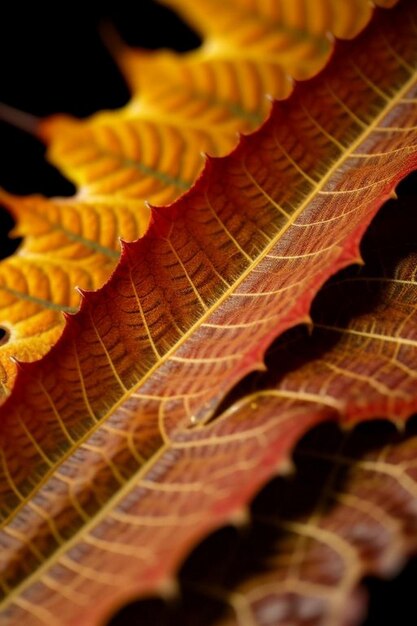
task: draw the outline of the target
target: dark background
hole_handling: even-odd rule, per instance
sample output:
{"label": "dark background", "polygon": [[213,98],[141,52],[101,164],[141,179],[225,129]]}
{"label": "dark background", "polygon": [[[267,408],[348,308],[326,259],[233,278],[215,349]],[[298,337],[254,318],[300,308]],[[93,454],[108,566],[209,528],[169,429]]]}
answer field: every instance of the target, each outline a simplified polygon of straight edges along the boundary
{"label": "dark background", "polygon": [[[57,3],[48,7],[38,3],[29,3],[19,10],[4,4],[0,13],[0,102],[40,117],[63,111],[83,118],[99,110],[118,108],[129,100],[128,89],[99,35],[99,26],[106,21],[110,22],[128,44],[149,48],[169,47],[182,51],[198,46],[201,41],[170,10],[150,0],[136,0],[130,3],[121,1],[102,3],[99,10],[94,10],[91,4]],[[73,194],[74,188],[44,158],[44,148],[36,139],[0,121],[1,162],[0,171],[0,186],[17,194],[42,193],[48,196]],[[4,235],[11,225],[6,213],[0,209],[0,259],[10,253],[14,248]]]}
{"label": "dark background", "polygon": [[[99,12],[87,4],[55,3],[54,8],[48,8],[37,3],[23,5],[17,10],[2,6],[0,33],[0,101],[37,116],[44,116],[59,112],[64,112],[83,117],[102,109],[118,108],[128,102],[129,92],[99,36],[99,24],[105,20],[110,21],[129,44],[149,48],[169,47],[182,51],[199,46],[199,38],[184,26],[174,14],[150,0],[138,0],[129,3],[121,1],[102,3]],[[0,121],[0,186],[16,194],[42,193],[46,195],[71,195],[74,187],[44,160],[44,148],[36,139]],[[371,580],[366,584],[371,595],[370,611],[366,626],[417,625],[416,595],[409,590],[416,587],[417,565],[414,561],[396,580],[390,583]],[[9,255],[17,245],[6,236],[12,222],[6,211],[0,207],[0,258]],[[112,622],[113,626],[149,625],[159,626],[156,615],[143,621],[136,610],[121,614]],[[400,185],[400,194],[416,193],[416,177]]]}

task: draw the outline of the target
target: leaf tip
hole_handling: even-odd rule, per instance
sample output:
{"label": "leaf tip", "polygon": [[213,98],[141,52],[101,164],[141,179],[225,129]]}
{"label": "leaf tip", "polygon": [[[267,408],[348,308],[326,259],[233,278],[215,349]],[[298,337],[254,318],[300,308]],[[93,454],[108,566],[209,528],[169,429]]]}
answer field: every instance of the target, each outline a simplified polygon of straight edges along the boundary
{"label": "leaf tip", "polygon": [[251,518],[249,507],[243,506],[233,511],[228,520],[228,523],[232,526],[236,527],[238,529],[248,526],[250,522]]}
{"label": "leaf tip", "polygon": [[16,367],[21,368],[22,364],[22,363],[16,356],[12,355],[11,354],[8,358]]}
{"label": "leaf tip", "polygon": [[[342,432],[347,434],[349,435],[357,425],[359,423],[355,420],[349,419],[350,418],[345,418],[344,420],[343,416],[338,423]],[[342,416],[342,413],[340,412],[339,416]]]}
{"label": "leaf tip", "polygon": [[404,435],[406,430],[406,421],[403,419],[395,417],[388,417],[389,422],[394,426],[400,436]]}
{"label": "leaf tip", "polygon": [[86,290],[77,285],[76,285],[74,289],[80,296],[82,300],[85,299],[85,298],[89,292]]}
{"label": "leaf tip", "polygon": [[303,318],[301,323],[305,325],[306,326],[308,335],[311,335],[314,329],[314,323],[312,318],[310,314],[306,314]]}
{"label": "leaf tip", "polygon": [[135,242],[129,241],[127,241],[121,237],[118,238],[122,257],[129,257],[130,254],[132,250],[135,246]]}
{"label": "leaf tip", "polygon": [[277,466],[277,472],[279,476],[288,476],[286,477],[294,476],[296,472],[296,467],[294,462],[291,457],[287,456],[280,460]]}
{"label": "leaf tip", "polygon": [[172,224],[176,217],[175,204],[168,205],[170,210],[163,206],[154,205],[145,201],[145,205],[148,209],[150,213],[150,218],[148,230],[148,236],[152,234],[161,238],[166,238],[171,229]]}
{"label": "leaf tip", "polygon": [[[219,161],[224,162],[224,157],[218,157],[203,151],[201,151],[200,154],[204,162],[204,167],[210,166]],[[241,133],[236,133],[237,136],[241,135],[239,134]]]}
{"label": "leaf tip", "polygon": [[16,356],[12,355],[11,354],[8,358],[14,365],[19,372],[23,373],[23,371],[27,371],[28,369],[32,364],[28,362],[26,362],[19,360]]}
{"label": "leaf tip", "polygon": [[61,314],[64,319],[65,322],[68,322],[73,316],[73,314],[71,312],[67,311],[61,311]]}
{"label": "leaf tip", "polygon": [[180,587],[177,579],[173,577],[168,577],[159,582],[156,588],[156,592],[163,600],[167,601],[171,601],[179,598],[180,594]]}

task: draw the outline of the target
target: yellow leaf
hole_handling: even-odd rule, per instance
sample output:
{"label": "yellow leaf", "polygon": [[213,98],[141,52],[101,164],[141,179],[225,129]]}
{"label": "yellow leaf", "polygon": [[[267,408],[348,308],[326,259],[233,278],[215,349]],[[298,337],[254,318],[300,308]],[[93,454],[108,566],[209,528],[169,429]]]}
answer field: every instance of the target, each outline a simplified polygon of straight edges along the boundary
{"label": "yellow leaf", "polygon": [[323,68],[333,49],[334,37],[353,38],[369,21],[374,7],[366,0],[309,0],[305,2],[286,0],[264,4],[257,0],[234,0],[230,2],[206,0],[197,3],[190,0],[166,0],[166,4],[181,12],[182,16],[200,31],[204,38],[202,47],[185,55],[165,50],[154,52],[132,50],[117,41],[113,43],[116,57],[133,93],[130,103],[122,111],[100,113],[83,122],[60,116],[53,117],[42,125],[41,132],[50,145],[49,157],[73,182],[86,192],[113,194],[141,198],[160,204],[170,202],[191,185],[202,166],[201,151],[217,156],[224,155],[233,148],[237,141],[236,133],[254,130],[265,118],[271,106],[266,95],[278,99],[287,97],[292,89],[293,79],[307,79]]}
{"label": "yellow leaf", "polygon": [[0,380],[4,394],[14,381],[16,366],[10,357],[16,357],[22,361],[32,361],[41,357],[60,336],[64,320],[62,312],[76,312],[79,302],[79,294],[75,289],[75,285],[85,289],[96,289],[103,284],[110,274],[119,257],[119,236],[134,241],[145,227],[146,217],[143,210],[138,210],[137,202],[109,202],[107,198],[85,200],[58,198],[51,201],[38,195],[22,199],[0,191],[0,200],[8,206],[19,223],[13,234],[24,237],[23,243],[14,255],[0,263],[0,312],[1,326],[9,332],[9,339],[0,349]]}
{"label": "yellow leaf", "polygon": [[131,102],[121,110],[99,113],[84,122],[65,116],[55,116],[40,123],[39,134],[50,144],[49,157],[77,187],[77,194],[71,199],[18,198],[2,193],[0,198],[16,215],[25,242],[14,257],[0,263],[0,327],[9,333],[8,341],[0,346],[0,396],[12,387],[17,365],[10,357],[32,362],[44,355],[60,336],[64,322],[62,312],[76,310],[80,296],[73,288],[96,289],[108,278],[119,257],[118,236],[131,241],[142,235],[148,223],[149,211],[146,201],[161,205],[170,203],[193,184],[203,165],[202,153],[224,155],[236,145],[238,132],[251,131],[263,121],[271,105],[265,95],[284,99],[291,91],[294,78],[307,78],[323,67],[333,48],[333,36],[352,37],[370,20],[373,5],[367,0],[282,0],[266,3],[255,0],[201,0],[166,0],[206,38],[198,50],[183,55],[164,50],[157,52],[134,51],[117,42],[115,53],[132,90]]}

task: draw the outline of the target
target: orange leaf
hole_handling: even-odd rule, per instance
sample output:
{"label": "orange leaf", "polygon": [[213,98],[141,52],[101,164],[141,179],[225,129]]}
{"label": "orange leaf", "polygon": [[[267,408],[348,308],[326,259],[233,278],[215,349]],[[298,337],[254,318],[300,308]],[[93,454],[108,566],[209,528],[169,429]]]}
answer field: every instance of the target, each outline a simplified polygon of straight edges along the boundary
{"label": "orange leaf", "polygon": [[[10,357],[23,361],[35,361],[47,352],[61,334],[64,322],[61,312],[78,307],[79,295],[73,288],[95,289],[103,284],[116,264],[118,250],[117,235],[130,241],[143,234],[148,223],[149,210],[144,202],[169,203],[191,186],[203,165],[202,151],[216,156],[226,154],[237,142],[237,132],[250,130],[259,125],[270,109],[270,101],[264,96],[286,97],[293,87],[289,75],[299,78],[314,75],[325,63],[333,47],[333,33],[339,37],[353,37],[368,22],[373,10],[368,0],[341,3],[337,0],[310,0],[312,10],[305,12],[291,0],[276,2],[270,15],[260,2],[252,7],[243,0],[235,0],[232,5],[182,2],[176,7],[212,26],[200,50],[184,55],[168,52],[135,52],[117,43],[116,54],[133,90],[132,101],[123,110],[100,113],[85,121],[59,116],[41,122],[40,133],[51,142],[50,157],[79,188],[73,199],[44,200],[37,198],[18,199],[0,193],[0,197],[19,217],[25,213],[24,234],[31,234],[37,255],[23,247],[15,258],[0,264],[0,325],[10,332],[8,344],[0,347],[0,392],[7,394],[15,380],[16,366]],[[48,232],[38,229],[41,213],[49,224]],[[71,263],[66,262],[66,249],[72,249]],[[224,33],[231,19],[236,26]],[[216,12],[216,19],[213,25],[213,6]],[[88,267],[83,267],[88,256]]]}
{"label": "orange leaf", "polygon": [[[83,122],[64,116],[54,116],[42,122],[39,131],[49,145],[49,158],[79,189],[81,194],[100,194],[139,198],[158,204],[168,203],[190,187],[203,166],[202,151],[216,156],[224,155],[237,144],[236,132],[252,130],[261,124],[271,107],[266,95],[281,99],[289,96],[293,86],[292,78],[309,78],[323,68],[334,46],[334,35],[341,38],[352,38],[369,22],[373,9],[367,0],[341,3],[337,0],[311,0],[309,9],[305,11],[302,3],[285,0],[268,5],[237,0],[227,4],[213,0],[196,3],[189,0],[172,0],[169,4],[181,11],[185,18],[200,28],[204,37],[203,45],[198,50],[185,54],[163,51],[154,53],[130,50],[118,41],[114,43],[115,53],[133,92],[132,100],[124,109],[114,112],[104,111]],[[391,0],[380,5],[394,5],[396,0]]]}
{"label": "orange leaf", "polygon": [[[416,435],[402,437],[378,424],[374,428],[360,429],[346,437],[328,428],[318,429],[309,435],[296,450],[296,476],[276,478],[264,488],[251,507],[251,526],[241,533],[230,527],[210,537],[191,555],[180,575],[181,595],[176,603],[166,607],[162,602],[139,602],[122,610],[110,626],[166,624],[173,626],[241,626],[248,622],[253,626],[360,625],[366,612],[367,594],[358,586],[364,576],[393,577],[402,566],[405,558],[416,551],[417,504]],[[396,613],[399,623],[410,616],[397,606]]]}
{"label": "orange leaf", "polygon": [[79,294],[73,286],[91,290],[99,288],[107,280],[119,257],[119,238],[136,239],[144,229],[146,218],[143,210],[138,210],[138,203],[125,201],[115,202],[104,198],[100,201],[69,199],[48,200],[40,196],[18,198],[0,191],[0,200],[8,205],[19,224],[12,234],[24,237],[23,243],[15,254],[0,263],[0,297],[1,325],[10,331],[10,339],[1,347],[0,362],[0,383],[6,396],[13,383],[16,371],[15,357],[22,361],[31,361],[40,358],[61,335],[64,318],[62,312],[76,312],[79,304]]}
{"label": "orange leaf", "polygon": [[[359,258],[358,245],[366,226],[401,177],[416,165],[416,74],[415,4],[406,3],[353,44],[342,47],[329,69],[308,85],[298,87],[289,101],[277,104],[269,121],[259,132],[244,140],[230,157],[209,161],[205,172],[191,191],[170,207],[155,210],[150,228],[142,240],[125,246],[121,262],[105,288],[85,296],[80,312],[70,320],[58,345],[40,362],[23,366],[10,399],[3,406],[1,417],[3,536],[5,548],[4,589],[16,588],[5,597],[3,615],[22,624],[49,622],[91,624],[124,598],[166,586],[179,562],[197,539],[235,514],[287,457],[292,445],[311,424],[337,416],[336,407],[319,404],[307,413],[302,390],[293,391],[287,420],[276,420],[276,409],[265,416],[269,399],[228,411],[212,424],[204,425],[225,393],[242,376],[261,367],[264,350],[277,334],[307,318],[311,300],[326,277]],[[413,408],[413,401],[404,400],[404,414]]]}

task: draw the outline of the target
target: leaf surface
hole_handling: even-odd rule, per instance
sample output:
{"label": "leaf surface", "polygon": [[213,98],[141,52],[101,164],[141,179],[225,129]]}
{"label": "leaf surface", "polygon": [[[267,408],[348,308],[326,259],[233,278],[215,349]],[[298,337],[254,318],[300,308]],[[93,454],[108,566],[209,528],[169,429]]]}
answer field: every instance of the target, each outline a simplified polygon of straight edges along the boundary
{"label": "leaf surface", "polygon": [[[5,395],[13,385],[16,367],[10,356],[22,361],[34,361],[47,352],[62,332],[64,321],[59,313],[78,306],[79,296],[74,287],[94,289],[103,284],[116,264],[117,235],[130,241],[144,234],[150,213],[144,201],[160,204],[169,203],[190,187],[203,166],[202,151],[218,156],[228,153],[237,142],[237,132],[252,130],[264,120],[271,105],[265,94],[279,98],[289,95],[292,88],[290,76],[301,77],[311,76],[323,67],[333,47],[333,35],[344,38],[353,37],[368,22],[373,10],[368,0],[340,3],[336,12],[334,0],[308,0],[305,13],[290,0],[281,0],[275,4],[279,15],[270,16],[261,3],[248,4],[240,0],[231,5],[221,4],[216,7],[219,32],[214,41],[215,28],[199,50],[183,55],[168,51],[152,52],[133,51],[118,43],[116,54],[132,89],[132,101],[120,111],[99,113],[85,122],[60,116],[43,121],[39,131],[50,145],[50,158],[77,186],[77,193],[73,199],[64,202],[60,199],[53,200],[50,207],[39,198],[23,200],[0,196],[18,215],[31,206],[38,222],[39,208],[49,215],[55,215],[57,206],[66,206],[68,214],[82,210],[82,225],[68,217],[65,235],[72,241],[82,236],[85,245],[74,251],[73,264],[61,263],[61,257],[52,240],[41,239],[42,257],[35,258],[21,250],[15,259],[0,266],[3,288],[0,292],[0,325],[10,333],[7,346],[0,346],[0,387]],[[203,3],[194,7],[193,12],[209,24],[214,8]],[[94,244],[101,246],[103,238],[112,250],[111,263]],[[25,221],[25,233],[36,236],[38,226],[29,219]],[[51,224],[51,235],[62,239],[63,233],[59,222]],[[135,228],[127,227],[120,216],[130,211]],[[86,252],[89,248],[89,267],[86,273],[81,268]],[[232,18],[237,25],[225,36],[224,27]],[[19,288],[10,293],[10,286],[16,279]],[[50,242],[54,255],[45,256]],[[113,224],[109,225],[109,212],[113,212]],[[93,260],[90,252],[98,252]],[[19,213],[17,205],[25,207]],[[178,9],[187,7],[179,3]]]}
{"label": "leaf surface", "polygon": [[152,624],[220,626],[272,625],[349,626],[361,623],[366,602],[363,592],[357,587],[365,575],[392,577],[403,564],[405,558],[417,550],[417,476],[415,419],[404,437],[404,406],[415,411],[417,284],[415,277],[417,220],[414,197],[384,206],[364,240],[366,266],[359,273],[348,269],[321,291],[314,304],[313,319],[319,323],[309,340],[297,331],[280,340],[267,359],[269,373],[253,380],[251,394],[249,380],[241,384],[241,405],[258,403],[266,419],[273,415],[281,426],[290,415],[287,393],[301,389],[297,404],[304,398],[304,416],[334,403],[345,420],[356,409],[361,419],[384,415],[384,407],[400,430],[394,432],[379,421],[371,427],[343,433],[332,428],[315,429],[296,448],[293,476],[276,478],[258,495],[251,507],[251,526],[249,530],[225,529],[206,540],[191,556],[180,574],[181,601],[169,609],[160,604],[138,604],[124,610],[113,624]]}
{"label": "leaf surface", "polygon": [[[140,389],[164,388],[164,397],[181,396],[182,426],[209,417],[226,390],[240,377],[262,365],[263,352],[273,338],[287,328],[307,318],[311,299],[325,278],[359,257],[357,246],[363,230],[400,177],[415,165],[415,135],[413,128],[415,78],[399,65],[385,39],[395,31],[387,27],[387,33],[368,37],[375,42],[375,61],[363,55],[361,42],[353,48],[368,72],[375,70],[389,92],[387,82],[396,84],[396,92],[386,100],[355,69],[360,103],[351,87],[346,97],[355,111],[352,117],[334,89],[340,83],[340,60],[307,89],[302,86],[288,103],[277,104],[273,116],[261,131],[244,141],[230,158],[208,161],[206,173],[191,192],[171,207],[155,210],[153,222],[145,238],[133,244],[126,244],[122,261],[105,289],[85,297],[81,313],[71,318],[61,343],[40,364],[23,366],[16,393],[4,407],[1,423],[5,442],[24,441],[21,467],[41,462],[37,448],[27,447],[28,434],[15,431],[18,418],[34,433],[46,457],[59,460],[117,406]],[[414,55],[414,33],[398,11],[399,26],[406,31],[400,44],[410,56]],[[305,117],[306,131],[295,135],[296,123]],[[371,109],[374,121],[357,122]],[[314,115],[326,118],[329,128],[320,126]],[[348,150],[339,149],[333,141],[347,142]],[[381,72],[392,61],[393,70]],[[168,430],[180,426],[174,419]],[[351,76],[351,66],[344,71]]]}
{"label": "leaf surface", "polygon": [[[42,123],[40,131],[50,143],[50,157],[81,189],[139,197],[158,203],[167,203],[190,186],[203,165],[199,152],[205,151],[218,156],[230,151],[236,144],[236,132],[254,129],[264,120],[270,108],[266,95],[279,99],[287,97],[292,89],[292,78],[309,78],[316,74],[326,63],[334,46],[334,36],[344,39],[354,38],[369,21],[373,11],[372,5],[364,0],[347,1],[325,0],[303,3],[284,0],[271,4],[241,0],[226,3],[215,1],[197,3],[174,1],[168,3],[201,32],[204,37],[202,47],[189,53],[181,54],[166,50],[155,52],[131,50],[118,41],[114,42],[116,56],[131,87],[133,98],[124,110],[96,115],[85,122],[58,116]],[[395,0],[376,2],[381,6],[394,6]]]}
{"label": "leaf surface", "polygon": [[[3,462],[2,501],[5,524],[2,537],[6,557],[3,572],[4,618],[34,625],[65,619],[67,624],[91,624],[126,598],[167,587],[175,569],[197,539],[235,514],[285,460],[293,444],[313,423],[345,415],[340,403],[316,401],[301,388],[287,393],[279,406],[284,418],[276,420],[277,406],[270,403],[270,393],[225,413],[211,424],[201,426],[233,383],[260,366],[265,348],[278,333],[306,319],[314,293],[330,274],[359,258],[358,245],[364,229],[401,176],[415,166],[415,76],[409,72],[416,66],[415,7],[411,2],[378,23],[360,40],[341,49],[330,67],[307,87],[299,86],[288,102],[277,104],[269,122],[226,159],[209,161],[205,174],[187,195],[167,209],[157,209],[145,238],[125,247],[122,260],[108,284],[99,292],[86,295],[80,313],[72,317],[60,342],[41,362],[24,366],[1,417]],[[348,377],[341,377],[347,393],[353,394],[350,420],[375,416],[375,406],[388,409],[392,394],[376,395],[365,412]],[[414,408],[406,366],[398,383],[404,391],[398,402],[405,416]],[[416,332],[406,324],[410,310],[406,306],[395,330],[399,338],[387,343],[402,344],[403,334]],[[412,346],[403,358],[414,359]]]}
{"label": "leaf surface", "polygon": [[[177,0],[165,2],[201,33],[204,42],[199,49],[186,54],[161,51],[153,54],[127,48],[115,42],[116,55],[134,94],[133,100],[138,111],[150,111],[190,122],[203,115],[206,125],[218,125],[218,133],[222,134],[229,124],[232,131],[237,123],[239,130],[247,130],[259,124],[269,109],[265,94],[280,99],[289,95],[292,77],[299,80],[312,77],[324,66],[333,48],[333,36],[343,39],[355,37],[369,21],[373,8],[363,1],[337,3],[333,0],[323,0],[319,3],[278,1],[274,3],[235,1],[227,3],[209,0],[199,3]],[[393,6],[395,1],[375,3],[381,6]]]}
{"label": "leaf surface", "polygon": [[38,196],[23,198],[0,192],[0,200],[9,207],[18,223],[12,235],[24,237],[23,242],[14,255],[0,263],[0,315],[2,327],[10,331],[10,339],[1,347],[0,366],[0,382],[6,396],[13,383],[16,372],[16,363],[11,359],[17,357],[22,361],[30,361],[42,357],[46,351],[61,335],[63,323],[63,312],[76,312],[79,304],[79,294],[73,286],[93,290],[99,288],[106,281],[120,256],[120,236],[130,240],[136,239],[143,230],[147,221],[142,207],[135,201],[84,200],[59,198],[51,200]]}
{"label": "leaf surface", "polygon": [[172,626],[247,626],[299,626],[353,626],[361,624],[366,614],[367,597],[359,584],[364,576],[392,577],[397,574],[407,557],[416,552],[417,509],[416,436],[403,437],[383,430],[380,423],[367,431],[362,429],[343,436],[328,429],[317,430],[305,439],[296,454],[297,472],[293,478],[278,478],[267,485],[252,505],[250,528],[239,534],[229,528],[209,538],[192,556],[181,573],[181,602],[168,608],[160,604],[138,603],[126,609],[111,624],[129,626],[138,623],[148,626],[155,623]]}

